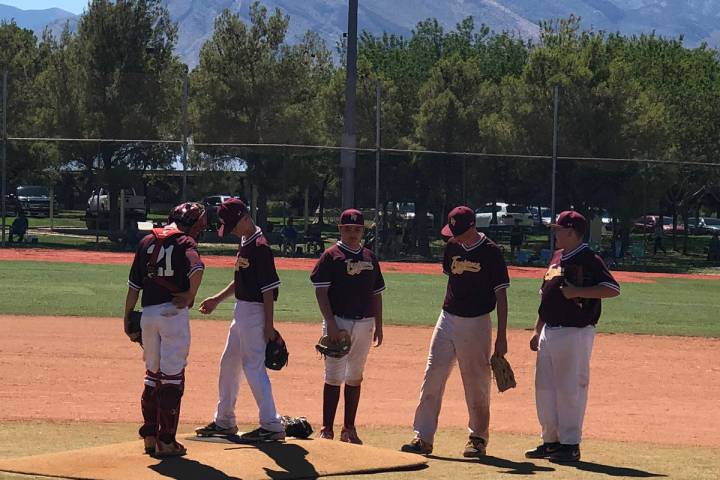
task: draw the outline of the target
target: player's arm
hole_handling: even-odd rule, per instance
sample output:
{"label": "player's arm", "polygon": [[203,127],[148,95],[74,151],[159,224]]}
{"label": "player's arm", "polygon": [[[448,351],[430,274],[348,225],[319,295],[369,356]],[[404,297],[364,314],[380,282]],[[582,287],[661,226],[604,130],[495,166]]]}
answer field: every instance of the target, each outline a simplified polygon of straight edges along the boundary
{"label": "player's arm", "polygon": [[495,353],[499,355],[504,355],[508,352],[507,341],[507,317],[508,311],[507,292],[507,288],[500,288],[495,291],[496,301],[497,323],[498,323],[495,347]]}
{"label": "player's arm", "polygon": [[131,287],[128,287],[125,304],[124,319],[124,332],[133,341],[137,340],[132,336],[136,336],[139,334],[129,334],[129,320],[130,314],[134,309],[137,303],[139,296],[139,290],[135,289]]}
{"label": "player's arm", "polygon": [[533,335],[530,341],[530,348],[533,352],[538,350],[539,340],[540,335],[545,324],[538,315],[534,329]]}
{"label": "player's arm", "polygon": [[315,291],[319,308],[327,326],[327,333],[331,340],[336,341],[339,337],[339,332],[331,306],[329,298],[329,287],[317,287]]}
{"label": "player's arm", "polygon": [[382,299],[382,293],[374,294],[372,298],[375,325],[374,337],[373,339],[375,343],[375,347],[379,347],[383,341],[383,321],[382,310],[383,306]]}
{"label": "player's arm", "polygon": [[266,343],[276,337],[274,326],[274,294],[275,290],[269,290],[262,293],[263,302],[265,318],[264,334]]}
{"label": "player's arm", "polygon": [[213,312],[219,303],[223,301],[231,295],[234,295],[235,285],[235,280],[233,279],[225,288],[216,294],[212,296],[207,298],[201,302],[199,309],[200,313],[205,314],[209,314]]}

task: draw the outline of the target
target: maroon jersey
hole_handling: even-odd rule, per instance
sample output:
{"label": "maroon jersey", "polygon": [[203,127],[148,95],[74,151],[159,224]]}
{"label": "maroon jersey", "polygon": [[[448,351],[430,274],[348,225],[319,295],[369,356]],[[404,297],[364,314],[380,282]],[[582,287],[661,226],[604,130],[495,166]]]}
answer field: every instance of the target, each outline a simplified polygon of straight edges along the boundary
{"label": "maroon jersey", "polygon": [[380,293],[386,288],[378,260],[370,249],[362,247],[357,250],[352,250],[341,242],[338,243],[324,251],[311,273],[310,280],[316,288],[329,288],[328,293],[333,314],[344,318],[357,319],[375,316],[372,307],[372,297]]}
{"label": "maroon jersey", "polygon": [[274,258],[268,242],[258,227],[255,233],[247,238],[242,237],[236,258],[234,280],[235,278],[235,296],[237,300],[263,303],[263,293],[274,289],[273,294],[275,301],[278,297],[280,282],[274,263]]}
{"label": "maroon jersey", "polygon": [[542,321],[549,326],[584,327],[597,324],[601,313],[601,299],[566,299],[562,293],[560,287],[568,283],[580,287],[602,285],[620,291],[619,285],[607,268],[602,259],[589,248],[585,243],[566,253],[562,250],[557,250],[551,259],[540,290],[541,302],[539,309],[539,316]]}
{"label": "maroon jersey", "polygon": [[[156,305],[172,301],[172,292],[187,291],[190,287],[189,279],[193,274],[203,270],[204,266],[197,251],[197,244],[193,238],[184,234],[173,235],[161,242],[161,249],[157,256],[153,255],[158,242],[154,234],[149,234],[140,241],[131,269],[128,282],[130,288],[143,291],[141,303],[142,307]],[[154,266],[150,260],[156,258]]]}
{"label": "maroon jersey", "polygon": [[509,287],[510,283],[507,268],[502,253],[497,245],[483,234],[481,238],[474,246],[467,247],[453,238],[449,240],[445,248],[443,264],[443,272],[449,277],[443,307],[446,312],[463,317],[477,317],[488,313],[494,310],[496,305],[496,292]]}

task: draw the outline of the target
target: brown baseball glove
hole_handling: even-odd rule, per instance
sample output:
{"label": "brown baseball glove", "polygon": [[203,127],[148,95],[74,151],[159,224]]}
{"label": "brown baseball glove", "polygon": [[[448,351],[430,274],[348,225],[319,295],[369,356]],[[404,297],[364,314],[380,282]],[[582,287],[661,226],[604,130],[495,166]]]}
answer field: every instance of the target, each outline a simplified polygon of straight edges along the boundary
{"label": "brown baseball glove", "polygon": [[335,342],[331,342],[329,335],[323,335],[318,341],[315,347],[318,352],[324,357],[341,358],[349,353],[351,346],[351,338],[349,333],[345,330],[340,330],[340,338]]}
{"label": "brown baseball glove", "polygon": [[511,388],[516,388],[516,383],[514,373],[509,363],[505,357],[494,353],[491,358],[491,368],[493,372],[499,392],[503,392]]}

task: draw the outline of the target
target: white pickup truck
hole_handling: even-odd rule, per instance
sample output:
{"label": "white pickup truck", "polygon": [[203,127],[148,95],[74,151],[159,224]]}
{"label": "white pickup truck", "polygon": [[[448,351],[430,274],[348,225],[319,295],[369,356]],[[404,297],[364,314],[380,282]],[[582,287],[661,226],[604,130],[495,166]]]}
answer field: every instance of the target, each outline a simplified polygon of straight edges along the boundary
{"label": "white pickup truck", "polygon": [[[93,190],[92,194],[88,199],[86,213],[86,225],[88,229],[98,228],[108,224],[110,209],[110,204],[108,191],[105,187],[98,190]],[[123,198],[120,199],[119,206],[124,209],[124,218],[126,223],[129,221],[144,221],[147,217],[147,210],[144,196],[137,195],[134,189],[125,189],[123,192]],[[99,210],[98,207],[98,199],[99,201]]]}

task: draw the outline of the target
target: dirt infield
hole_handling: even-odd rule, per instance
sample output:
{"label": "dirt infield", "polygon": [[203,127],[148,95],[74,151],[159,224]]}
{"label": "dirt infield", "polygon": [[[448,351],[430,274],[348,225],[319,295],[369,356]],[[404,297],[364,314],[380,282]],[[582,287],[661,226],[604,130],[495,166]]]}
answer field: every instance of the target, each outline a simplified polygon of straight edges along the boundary
{"label": "dirt infield", "polygon": [[[0,379],[0,420],[40,419],[97,422],[132,422],[140,419],[139,402],[144,370],[139,347],[126,341],[120,319],[61,317],[29,317],[0,315]],[[588,438],[720,447],[720,410],[716,409],[720,391],[720,371],[716,359],[720,340],[714,339],[617,335],[598,335],[593,353],[590,395],[585,431]],[[358,422],[362,425],[385,426],[406,426],[410,429],[432,328],[386,327],[384,346],[370,353]],[[319,333],[319,326],[302,324],[282,324],[282,331],[290,346],[290,364],[285,370],[271,373],[278,409],[283,414],[306,415],[316,426],[321,416],[322,364],[312,347]],[[218,363],[227,333],[227,322],[192,321],[193,336],[181,422],[192,425],[210,421],[216,403]],[[510,359],[515,369],[520,387],[493,398],[491,430],[532,435],[538,430],[534,407],[533,388],[534,357],[527,347],[528,331],[509,331]],[[455,371],[447,386],[440,426],[462,427],[468,421],[459,376]],[[239,422],[254,423],[258,413],[246,384],[242,386],[237,409]]]}
{"label": "dirt infield", "polygon": [[[97,252],[69,249],[60,250],[35,248],[31,249],[0,249],[0,260],[82,263],[87,264],[114,264],[131,265],[133,253],[105,252]],[[612,273],[619,282],[638,283],[653,283],[656,278],[667,278],[720,280],[720,274],[683,274],[616,271]],[[442,274],[440,265],[436,263],[420,263],[380,262],[384,272],[420,274]],[[292,270],[311,271],[317,259],[301,258],[276,258],[276,265],[279,270]],[[546,269],[531,267],[509,267],[510,278],[536,278],[540,280]],[[202,258],[207,267],[232,268],[234,264],[234,257],[206,255]]]}

